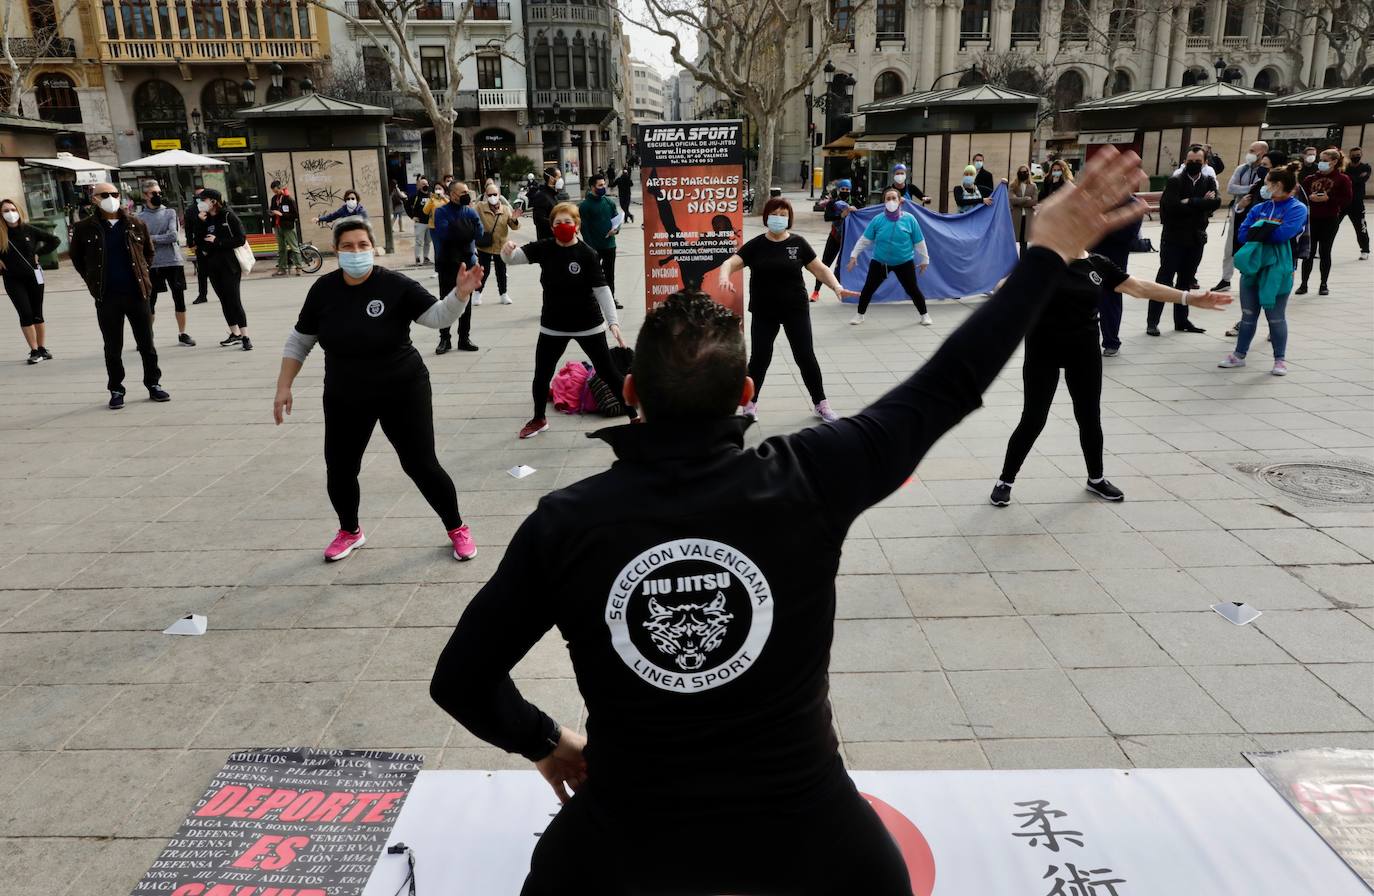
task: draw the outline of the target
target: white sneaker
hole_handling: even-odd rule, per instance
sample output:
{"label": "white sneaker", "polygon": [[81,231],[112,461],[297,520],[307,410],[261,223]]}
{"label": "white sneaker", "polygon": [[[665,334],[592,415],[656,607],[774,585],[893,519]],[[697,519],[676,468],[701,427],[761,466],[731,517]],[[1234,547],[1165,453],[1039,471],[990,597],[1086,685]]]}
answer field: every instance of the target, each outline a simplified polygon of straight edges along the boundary
{"label": "white sneaker", "polygon": [[505,305],[509,305],[514,304],[508,294],[502,293],[500,296],[500,304]]}
{"label": "white sneaker", "polygon": [[931,316],[927,313],[920,315],[920,321],[921,325],[926,326],[933,326],[933,321]]}
{"label": "white sneaker", "polygon": [[1364,261],[1370,258],[1370,252],[1361,252],[1359,256],[1359,260]]}
{"label": "white sneaker", "polygon": [[474,292],[472,296],[472,304],[475,306],[480,306],[482,302],[481,292]]}
{"label": "white sneaker", "polygon": [[861,325],[864,321],[864,314],[856,314],[850,321],[850,325]]}

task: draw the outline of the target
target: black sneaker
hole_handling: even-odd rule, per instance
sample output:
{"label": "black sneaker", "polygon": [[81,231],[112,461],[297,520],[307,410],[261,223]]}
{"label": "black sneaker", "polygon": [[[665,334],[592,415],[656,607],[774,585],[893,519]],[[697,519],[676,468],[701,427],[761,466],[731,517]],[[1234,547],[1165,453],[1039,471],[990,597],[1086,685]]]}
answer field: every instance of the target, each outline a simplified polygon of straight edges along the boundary
{"label": "black sneaker", "polygon": [[241,342],[242,350],[247,351],[251,351],[253,348],[253,346],[250,338],[246,336],[242,336]]}
{"label": "black sneaker", "polygon": [[191,304],[203,304],[208,302],[208,297],[202,296],[195,299]]}
{"label": "black sneaker", "polygon": [[441,355],[450,351],[452,347],[450,339],[448,336],[441,335],[437,346],[435,352],[437,355]]}
{"label": "black sneaker", "polygon": [[1119,348],[1104,348],[1102,351],[1102,355],[1105,357],[1113,357],[1117,356],[1119,352]]}
{"label": "black sneaker", "polygon": [[1012,486],[998,481],[991,492],[990,501],[992,505],[1001,507],[1009,505],[1011,496]]}
{"label": "black sneaker", "polygon": [[1095,483],[1090,480],[1086,482],[1086,490],[1095,494],[1105,500],[1117,502],[1124,500],[1124,493],[1104,478],[1100,481]]}
{"label": "black sneaker", "polygon": [[1180,332],[1201,334],[1206,332],[1206,330],[1191,323],[1188,323],[1181,326],[1176,326],[1175,331]]}
{"label": "black sneaker", "polygon": [[44,347],[40,346],[37,350],[42,356],[43,360],[52,360],[53,358],[52,354]]}
{"label": "black sneaker", "polygon": [[1328,296],[1330,293],[1328,286],[1322,283],[1318,290],[1318,296]]}
{"label": "black sneaker", "polygon": [[42,355],[38,350],[35,349],[30,351],[26,363],[29,365],[34,365],[39,363],[44,359]]}
{"label": "black sneaker", "polygon": [[479,351],[479,347],[468,339],[460,339],[457,347],[459,351],[474,352]]}
{"label": "black sneaker", "polygon": [[1308,287],[1306,283],[1304,283],[1299,285],[1297,289],[1294,292],[1294,294],[1299,295],[1305,295],[1308,291]]}
{"label": "black sneaker", "polygon": [[1212,291],[1229,291],[1231,286],[1230,280],[1222,279],[1213,287]]}
{"label": "black sneaker", "polygon": [[125,398],[125,394],[121,392],[112,391],[108,405],[109,409],[118,410],[124,408]]}
{"label": "black sneaker", "polygon": [[619,310],[623,310],[625,306],[618,301],[615,301],[614,304],[615,308]]}
{"label": "black sneaker", "polygon": [[178,337],[179,344],[190,347],[196,346],[195,340],[186,333],[181,333]]}
{"label": "black sneaker", "polygon": [[1148,324],[1146,330],[1147,335],[1155,337],[1160,336],[1160,331],[1157,325],[1153,324]]}
{"label": "black sneaker", "polygon": [[155,384],[148,387],[150,400],[157,402],[165,402],[170,401],[171,397],[169,393],[164,390],[160,385]]}
{"label": "black sneaker", "polygon": [[222,347],[227,347],[235,345],[242,341],[242,336],[231,333],[223,340],[218,344]]}

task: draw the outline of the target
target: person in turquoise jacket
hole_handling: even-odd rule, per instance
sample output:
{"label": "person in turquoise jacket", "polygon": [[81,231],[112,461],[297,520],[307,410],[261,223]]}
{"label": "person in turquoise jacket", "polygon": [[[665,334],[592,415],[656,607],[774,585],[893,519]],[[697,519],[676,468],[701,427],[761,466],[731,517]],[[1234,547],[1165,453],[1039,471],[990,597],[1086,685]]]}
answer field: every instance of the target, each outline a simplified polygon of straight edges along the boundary
{"label": "person in turquoise jacket", "polygon": [[[598,174],[593,177],[590,190],[579,205],[582,239],[599,257],[607,284],[614,297],[615,291],[616,235],[620,225],[612,219],[621,214],[615,202],[607,194],[607,180],[604,175]],[[624,307],[617,299],[614,304],[617,309]]]}
{"label": "person in turquoise jacket", "polygon": [[1240,298],[1242,317],[1238,327],[1236,348],[1218,366],[1222,368],[1244,368],[1249,349],[1256,332],[1261,308],[1267,318],[1274,360],[1271,373],[1276,376],[1287,375],[1286,350],[1288,331],[1285,313],[1293,278],[1293,265],[1290,241],[1304,230],[1308,216],[1308,208],[1295,197],[1298,162],[1285,167],[1275,168],[1269,173],[1260,194],[1263,201],[1255,204],[1246,216],[1240,230],[1240,238],[1245,242],[1235,256],[1236,269],[1241,273]]}
{"label": "person in turquoise jacket", "polygon": [[872,253],[864,286],[860,295],[857,315],[849,322],[854,325],[862,324],[871,299],[890,273],[895,276],[916,307],[922,325],[932,325],[923,294],[917,284],[917,263],[922,274],[927,268],[930,261],[920,224],[912,214],[902,209],[902,195],[896,187],[889,187],[883,194],[884,212],[874,217],[852,250],[847,269],[852,272],[864,250],[872,247]]}

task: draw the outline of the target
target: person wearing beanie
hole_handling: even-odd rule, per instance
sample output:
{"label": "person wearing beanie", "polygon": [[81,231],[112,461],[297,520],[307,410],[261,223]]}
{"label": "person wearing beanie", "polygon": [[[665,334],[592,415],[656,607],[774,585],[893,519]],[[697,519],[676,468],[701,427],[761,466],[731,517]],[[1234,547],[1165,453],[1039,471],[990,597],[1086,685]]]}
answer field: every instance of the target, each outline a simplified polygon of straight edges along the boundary
{"label": "person wearing beanie", "polygon": [[902,199],[910,199],[919,203],[928,204],[930,200],[918,185],[914,184],[910,178],[910,174],[906,165],[902,163],[898,163],[893,166],[889,185],[884,190],[884,194],[890,189],[896,189]]}

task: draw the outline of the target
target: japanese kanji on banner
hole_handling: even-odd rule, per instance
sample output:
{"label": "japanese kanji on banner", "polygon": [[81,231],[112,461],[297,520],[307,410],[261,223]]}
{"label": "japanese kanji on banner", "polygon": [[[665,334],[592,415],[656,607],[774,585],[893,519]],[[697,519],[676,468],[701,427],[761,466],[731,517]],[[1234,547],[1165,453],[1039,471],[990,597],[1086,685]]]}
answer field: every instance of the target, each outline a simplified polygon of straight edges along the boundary
{"label": "japanese kanji on banner", "polygon": [[[1254,769],[1127,770],[862,772],[851,774],[893,836],[908,864],[915,896],[1295,896],[1370,896],[1363,883]],[[536,839],[559,809],[550,787],[534,772],[422,771],[396,824],[393,839],[403,839],[415,853],[417,893],[518,895]],[[391,896],[406,879],[409,867],[397,857],[385,856],[363,896]],[[697,852],[694,860],[709,861],[709,852]]]}

